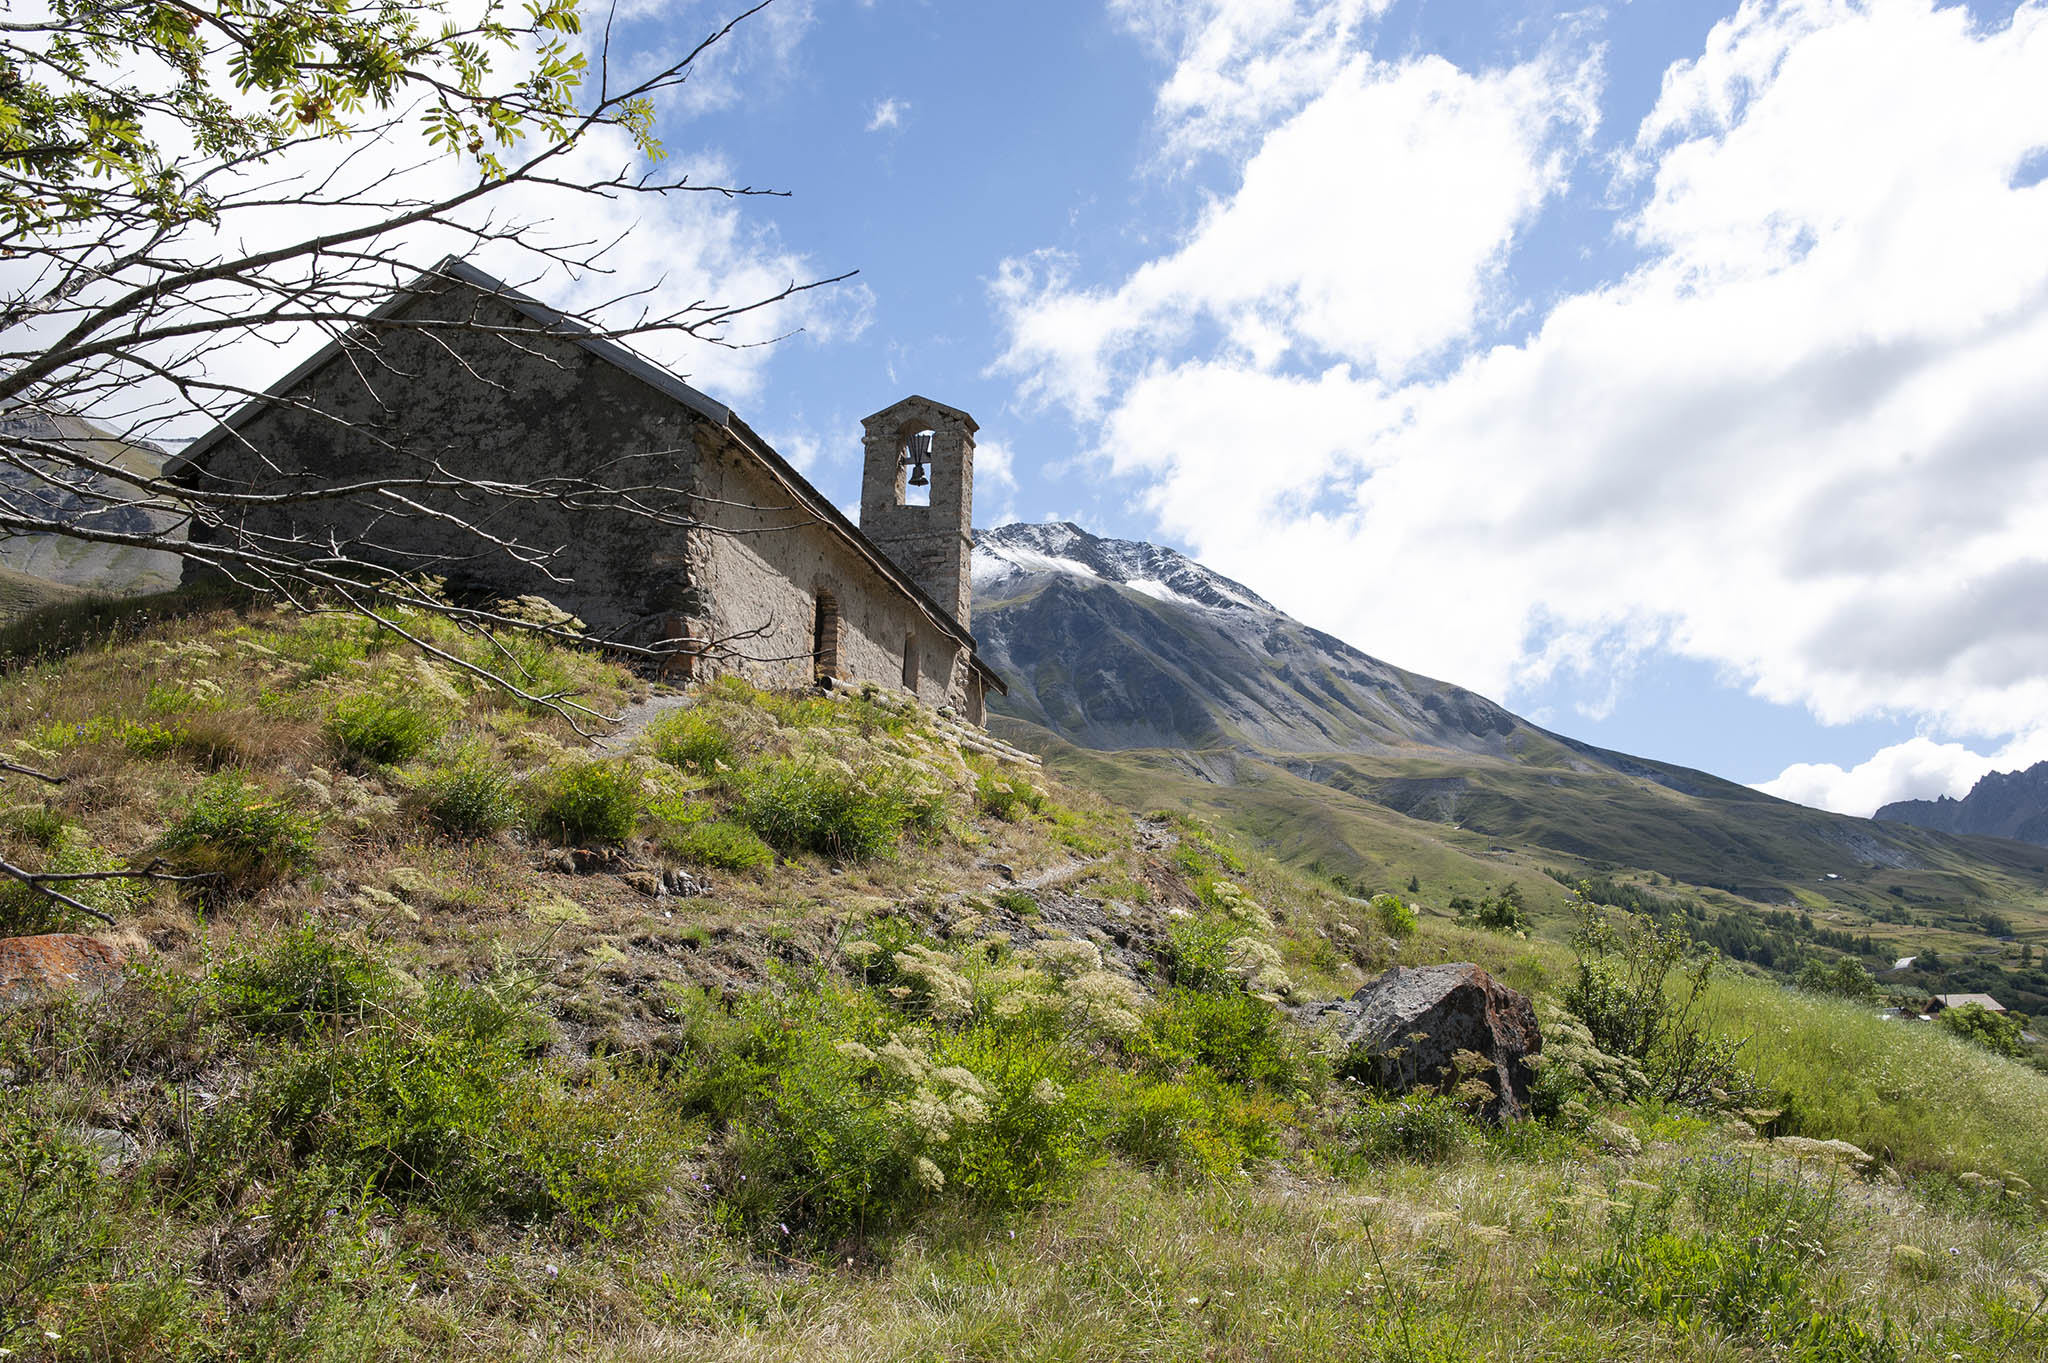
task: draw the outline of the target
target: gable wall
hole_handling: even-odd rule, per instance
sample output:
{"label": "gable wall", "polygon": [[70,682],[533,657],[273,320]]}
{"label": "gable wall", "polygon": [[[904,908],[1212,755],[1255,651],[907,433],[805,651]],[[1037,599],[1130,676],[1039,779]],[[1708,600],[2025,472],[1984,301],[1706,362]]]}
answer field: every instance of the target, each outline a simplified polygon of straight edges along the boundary
{"label": "gable wall", "polygon": [[[465,477],[527,483],[598,476],[615,483],[686,488],[693,474],[697,430],[708,425],[687,408],[565,339],[402,328],[384,332],[375,344],[309,374],[289,395],[343,420],[272,409],[241,427],[250,448],[229,435],[204,458],[206,474],[245,487],[275,490],[303,477],[425,476],[438,464]],[[247,519],[251,528],[267,533],[339,531],[373,561],[447,575],[455,587],[473,586],[499,596],[538,594],[579,616],[599,635],[645,633],[683,602],[683,531],[629,515],[564,505],[559,499],[462,498],[445,492],[411,495],[436,508],[473,520],[483,531],[551,554],[545,572],[457,528],[423,517],[396,518],[391,507],[319,502]],[[418,298],[404,311],[409,319],[469,320],[530,332],[534,324],[502,302],[454,285]],[[688,502],[679,492],[648,499],[658,511],[684,513]]]}

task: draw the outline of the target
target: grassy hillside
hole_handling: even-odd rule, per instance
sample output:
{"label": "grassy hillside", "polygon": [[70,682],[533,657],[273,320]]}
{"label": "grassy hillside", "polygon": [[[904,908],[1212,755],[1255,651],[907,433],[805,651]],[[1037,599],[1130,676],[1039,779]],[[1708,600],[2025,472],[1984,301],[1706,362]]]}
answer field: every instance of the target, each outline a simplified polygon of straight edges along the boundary
{"label": "grassy hillside", "polygon": [[8,567],[0,567],[0,620],[8,620],[49,606],[76,600],[88,594],[82,589],[68,586]]}
{"label": "grassy hillside", "polygon": [[1783,977],[1851,955],[1903,996],[1984,991],[2023,1009],[2048,1012],[2048,852],[2016,841],[1952,837],[1805,808],[1695,770],[1596,748],[1544,730],[1461,688],[1387,664],[1257,602],[1242,587],[1160,547],[1099,539],[1069,525],[1009,526],[982,536],[976,612],[986,653],[1013,683],[994,703],[1012,740],[1047,755],[1060,771],[1131,804],[1198,811],[1289,864],[1363,891],[1400,890],[1441,908],[1515,882],[1537,912],[1537,929],[1559,935],[1571,918],[1569,889],[1592,878],[1614,906],[1646,907],[1686,922],[1737,960]]}
{"label": "grassy hillside", "polygon": [[[74,646],[90,615],[13,634],[44,656],[0,678],[0,753],[65,777],[61,787],[5,777],[0,846],[15,864],[91,869],[155,863],[193,880],[83,883],[112,928],[8,889],[0,930],[90,929],[130,958],[112,990],[0,1011],[0,1346],[16,1359],[773,1358],[2012,1359],[2048,1352],[2048,1075],[1946,1037],[1751,979],[1723,978],[1700,1036],[1744,1043],[1713,1093],[1675,1102],[1663,1051],[1629,1060],[1561,1011],[1581,966],[1555,926],[1564,891],[1535,858],[1371,805],[1329,816],[1375,875],[1419,867],[1421,914],[1360,900],[1229,833],[1220,811],[1291,856],[1287,772],[1223,788],[1156,766],[1101,766],[1104,788],[969,756],[895,701],[764,694],[729,682],[666,698],[594,656],[418,625],[464,656],[505,662],[610,714],[649,700],[630,742],[595,747],[562,715],[515,702],[344,617],[157,607],[106,642]],[[1297,1021],[1300,1006],[1346,993],[1389,964],[1473,959],[1539,999],[1548,1056],[1530,1120],[1496,1131],[1466,1116],[1473,1093],[1384,1095],[1359,1083],[1360,1059]],[[1457,923],[1437,896],[1516,878],[1550,917],[1529,934]],[[1832,1138],[1878,1157],[1845,1163]]]}
{"label": "grassy hillside", "polygon": [[[1748,820],[1745,801],[1714,802],[1613,774],[1546,774],[1483,758],[1372,759],[1329,754],[1283,760],[1243,752],[1080,749],[1018,721],[996,721],[1008,739],[1045,755],[1053,769],[1126,803],[1187,811],[1229,829],[1287,865],[1345,882],[1363,893],[1400,890],[1440,909],[1513,880],[1528,895],[1539,933],[1561,941],[1574,918],[1573,889],[1587,877],[1612,881],[1720,921],[1715,939],[1746,962],[1787,977],[1809,960],[1853,956],[1902,997],[1924,998],[1931,992],[1991,992],[2012,1006],[2048,1012],[2048,908],[2034,869],[2040,850],[1999,840],[1948,838],[1901,829],[1914,853],[1912,865],[1866,864],[1840,830],[1856,822],[1759,798],[1760,815]],[[1934,967],[1889,973],[1895,959],[1917,955]],[[1811,876],[1766,875],[1758,868],[1802,865]],[[1399,792],[1408,814],[1388,803],[1388,789]]]}

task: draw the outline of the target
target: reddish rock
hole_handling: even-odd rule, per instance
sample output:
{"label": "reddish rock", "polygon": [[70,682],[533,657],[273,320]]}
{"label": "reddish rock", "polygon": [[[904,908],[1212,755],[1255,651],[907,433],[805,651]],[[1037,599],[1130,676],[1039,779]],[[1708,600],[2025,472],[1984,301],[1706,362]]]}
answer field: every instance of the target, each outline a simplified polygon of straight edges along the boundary
{"label": "reddish rock", "polygon": [[[1451,1090],[1462,1078],[1477,1078],[1489,1085],[1496,1096],[1483,1106],[1486,1115],[1498,1121],[1524,1116],[1534,1069],[1527,1058],[1540,1052],[1541,1040],[1533,1007],[1528,997],[1495,981],[1486,971],[1469,962],[1414,968],[1395,967],[1359,989],[1350,1000],[1327,1006],[1321,1011],[1339,1016],[1340,1036],[1383,1087],[1400,1092],[1419,1085]],[[1453,1059],[1459,1051],[1476,1053],[1486,1066],[1461,1076]]]}
{"label": "reddish rock", "polygon": [[0,1007],[17,1006],[36,998],[84,988],[99,988],[119,975],[120,957],[114,949],[92,938],[75,934],[57,933],[0,940]]}

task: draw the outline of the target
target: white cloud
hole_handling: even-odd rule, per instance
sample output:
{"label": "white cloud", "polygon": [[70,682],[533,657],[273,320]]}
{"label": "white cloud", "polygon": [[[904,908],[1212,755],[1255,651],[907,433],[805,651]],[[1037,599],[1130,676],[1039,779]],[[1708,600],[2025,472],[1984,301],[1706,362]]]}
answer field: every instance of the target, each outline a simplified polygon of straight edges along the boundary
{"label": "white cloud", "polygon": [[1434,56],[1390,65],[1361,55],[1347,61],[1320,95],[1270,133],[1244,167],[1236,194],[1213,203],[1180,249],[1144,264],[1113,290],[1077,287],[1062,259],[1050,256],[1004,261],[994,289],[1010,330],[1010,343],[996,368],[1018,374],[1026,392],[1092,412],[1125,372],[1211,327],[1225,336],[1218,348],[1232,366],[1263,373],[1291,357],[1323,357],[1397,377],[1470,333],[1515,233],[1563,182],[1567,151],[1592,125],[1591,67],[1562,68],[1548,58],[1475,77]]}
{"label": "white cloud", "polygon": [[[2014,169],[2048,138],[2048,4],[2028,0],[1997,30],[1930,0],[1745,4],[1690,65],[1673,68],[1616,187],[1633,204],[1620,224],[1644,261],[1624,276],[1556,302],[1524,342],[1477,348],[1502,256],[1557,185],[1560,141],[1586,126],[1587,69],[1558,61],[1471,76],[1432,60],[1344,69],[1333,88],[1263,140],[1236,196],[1215,206],[1188,243],[1104,291],[1073,283],[1073,262],[1014,264],[997,285],[1025,388],[1098,422],[1100,453],[1142,480],[1162,530],[1279,603],[1387,658],[1497,694],[1559,672],[1583,672],[1590,691],[1640,653],[1661,648],[1711,662],[1771,700],[1808,705],[1824,721],[1911,713],[1937,737],[2009,736],[2048,713],[2048,311],[2048,185],[2012,189]],[[1283,153],[1289,164],[1362,181],[1354,203],[1398,222],[1296,220],[1315,206],[1296,174],[1271,217],[1252,198],[1277,191],[1253,169]],[[1231,252],[1239,214],[1285,244],[1264,261]],[[1466,350],[1441,377],[1413,365],[1446,344]],[[1323,107],[1337,113],[1316,143],[1288,149]],[[1401,134],[1415,145],[1382,159],[1378,140]]]}
{"label": "white cloud", "polygon": [[975,491],[982,496],[982,505],[975,510],[974,521],[986,527],[1007,524],[1019,519],[1015,503],[1018,490],[1014,454],[1007,441],[978,435],[975,448]]}
{"label": "white cloud", "polygon": [[904,115],[910,110],[909,102],[890,97],[879,101],[873,107],[865,130],[871,133],[884,130],[893,130],[900,127]]}
{"label": "white cloud", "polygon": [[977,486],[985,482],[1013,491],[1017,488],[1013,453],[1006,442],[983,437],[976,440],[974,455],[974,470]]}
{"label": "white cloud", "polygon": [[1755,788],[1788,800],[1866,818],[1885,804],[1906,799],[1962,798],[1979,779],[1992,772],[2023,769],[2048,757],[2048,731],[2034,731],[1985,756],[1957,742],[1939,743],[1922,736],[1881,749],[1869,759],[1847,770],[1836,764],[1793,764],[1776,778]]}
{"label": "white cloud", "polygon": [[1133,0],[1109,0],[1112,13],[1175,65],[1155,99],[1167,154],[1181,158],[1237,147],[1333,84],[1338,72],[1353,57],[1366,20],[1384,12],[1393,0]]}

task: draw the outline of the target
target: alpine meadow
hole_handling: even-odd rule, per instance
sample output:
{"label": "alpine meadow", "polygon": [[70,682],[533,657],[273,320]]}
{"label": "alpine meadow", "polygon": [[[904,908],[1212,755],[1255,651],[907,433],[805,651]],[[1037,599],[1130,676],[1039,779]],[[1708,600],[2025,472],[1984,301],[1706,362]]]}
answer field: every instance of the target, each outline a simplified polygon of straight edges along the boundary
{"label": "alpine meadow", "polygon": [[2001,1363],[2048,1358],[2048,633],[2039,551],[2048,499],[2048,0],[1715,0],[1686,7],[1523,0],[1062,0],[1036,7],[715,0],[44,0],[0,17],[0,1361],[773,1360]]}

